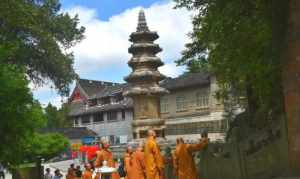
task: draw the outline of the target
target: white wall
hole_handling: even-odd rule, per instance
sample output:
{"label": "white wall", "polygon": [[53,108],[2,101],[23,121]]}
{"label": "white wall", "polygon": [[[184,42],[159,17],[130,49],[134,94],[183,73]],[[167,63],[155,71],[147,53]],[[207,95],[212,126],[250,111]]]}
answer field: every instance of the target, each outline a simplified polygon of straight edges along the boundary
{"label": "white wall", "polygon": [[98,134],[98,136],[108,136],[112,135],[117,136],[128,136],[129,139],[133,138],[132,137],[132,129],[131,125],[133,118],[133,114],[131,110],[126,110],[125,113],[125,120],[122,119],[122,112],[120,111],[117,112],[117,121],[107,121],[107,115],[105,111],[104,114],[104,121],[102,122],[92,123],[92,116],[90,119],[90,124],[82,124],[81,122],[81,118],[79,121],[79,125],[75,126],[76,127],[86,127],[92,130]]}

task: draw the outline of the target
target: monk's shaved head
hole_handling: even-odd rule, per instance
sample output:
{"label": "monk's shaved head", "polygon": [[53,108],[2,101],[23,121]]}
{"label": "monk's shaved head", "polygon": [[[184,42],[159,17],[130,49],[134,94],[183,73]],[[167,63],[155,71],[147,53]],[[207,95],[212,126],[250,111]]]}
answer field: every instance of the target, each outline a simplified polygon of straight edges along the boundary
{"label": "monk's shaved head", "polygon": [[182,137],[178,137],[176,140],[176,143],[179,144],[183,144],[184,142],[183,138]]}
{"label": "monk's shaved head", "polygon": [[126,150],[128,154],[129,153],[132,153],[133,151],[132,146],[130,145],[128,145]]}
{"label": "monk's shaved head", "polygon": [[144,141],[140,141],[136,149],[136,150],[143,151],[144,147]]}
{"label": "monk's shaved head", "polygon": [[155,137],[156,137],[156,132],[154,130],[150,129],[149,131],[148,129],[148,137],[152,136]]}

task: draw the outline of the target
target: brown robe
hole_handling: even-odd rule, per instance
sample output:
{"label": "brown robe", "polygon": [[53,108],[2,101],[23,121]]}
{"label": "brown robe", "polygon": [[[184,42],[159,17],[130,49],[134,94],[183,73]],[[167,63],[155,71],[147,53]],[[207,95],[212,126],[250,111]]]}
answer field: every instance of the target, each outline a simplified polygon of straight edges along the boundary
{"label": "brown robe", "polygon": [[148,179],[162,179],[162,174],[164,166],[163,158],[162,158],[158,144],[156,142],[154,137],[150,136],[147,140],[145,146],[145,159],[146,177]]}
{"label": "brown robe", "polygon": [[201,150],[204,147],[208,144],[208,139],[205,139],[198,144],[178,144],[176,147],[176,149],[174,155],[174,167],[179,178],[180,179],[199,179],[196,168],[193,156],[193,152]]}

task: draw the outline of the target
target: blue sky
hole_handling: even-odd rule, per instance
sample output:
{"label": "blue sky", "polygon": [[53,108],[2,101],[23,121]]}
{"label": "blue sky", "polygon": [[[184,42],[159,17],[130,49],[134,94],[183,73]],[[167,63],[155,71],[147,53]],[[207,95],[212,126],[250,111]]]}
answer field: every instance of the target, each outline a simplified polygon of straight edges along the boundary
{"label": "blue sky", "polygon": [[112,15],[121,13],[122,12],[127,9],[138,6],[142,6],[146,8],[150,6],[154,3],[160,2],[164,2],[161,0],[63,0],[61,1],[63,9],[64,8],[66,8],[75,6],[80,5],[84,6],[88,8],[96,8],[98,17],[102,20],[108,20]]}
{"label": "blue sky", "polygon": [[[123,82],[123,78],[130,73],[131,69],[126,65],[131,56],[127,50],[130,45],[128,40],[130,33],[136,30],[138,12],[142,7],[145,11],[149,29],[159,32],[160,38],[156,41],[164,50],[157,55],[161,58],[165,65],[159,69],[164,75],[175,77],[183,73],[185,67],[176,67],[174,61],[180,57],[180,52],[184,49],[184,45],[188,40],[187,34],[192,28],[190,17],[191,13],[184,9],[173,10],[174,4],[171,0],[61,0],[63,11],[67,12],[72,16],[79,14],[80,24],[86,28],[84,40],[71,49],[74,53],[75,58],[74,63],[74,68],[76,72],[81,78],[106,81]],[[39,88],[33,88],[34,96],[44,105],[51,103],[57,106],[61,105],[61,97],[57,95],[56,91],[50,87],[52,83]]]}

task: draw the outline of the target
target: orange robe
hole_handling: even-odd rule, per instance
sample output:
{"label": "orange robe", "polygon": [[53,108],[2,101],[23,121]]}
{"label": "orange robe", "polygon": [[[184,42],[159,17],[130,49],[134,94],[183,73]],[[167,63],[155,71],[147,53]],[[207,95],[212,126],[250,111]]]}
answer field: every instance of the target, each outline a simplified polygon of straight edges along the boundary
{"label": "orange robe", "polygon": [[205,140],[201,142],[198,144],[180,144],[176,146],[175,154],[174,159],[174,167],[177,171],[176,172],[178,175],[179,179],[198,179],[198,176],[194,160],[192,153],[200,150],[208,144],[208,139],[205,139]]}
{"label": "orange robe", "polygon": [[[113,160],[113,154],[108,150],[102,149],[97,155],[97,159],[100,165],[101,166],[97,166],[97,167],[101,167],[103,163],[103,161],[107,161],[107,166],[110,167],[115,167],[115,164]],[[116,172],[115,171],[112,175],[112,179],[120,179],[120,177],[118,173]]]}
{"label": "orange robe", "polygon": [[68,172],[66,176],[66,179],[76,179],[75,169],[70,168],[69,167]]}
{"label": "orange robe", "polygon": [[131,154],[127,153],[126,153],[124,157],[124,167],[126,174],[126,175],[125,179],[134,179],[132,175],[133,175],[132,170],[132,160],[131,156],[132,158]]}
{"label": "orange robe", "polygon": [[96,159],[94,165],[96,168],[100,167],[102,164],[100,160],[101,159],[100,154],[101,154],[101,150],[98,150],[96,153]]}
{"label": "orange robe", "polygon": [[[145,174],[145,170],[144,153],[141,151],[137,150],[137,151],[133,153],[131,158],[132,160],[131,159],[132,169],[131,167],[132,173],[132,179],[144,179],[146,178]],[[131,179],[130,177],[129,179]]]}
{"label": "orange robe", "polygon": [[146,173],[147,179],[161,179],[162,177],[162,173],[164,166],[164,164],[162,156],[161,156],[159,147],[156,142],[154,138],[151,136],[152,137],[148,137],[148,138],[145,145],[145,163]]}
{"label": "orange robe", "polygon": [[92,179],[92,172],[90,170],[86,170],[83,172],[82,179]]}
{"label": "orange robe", "polygon": [[94,179],[102,179],[100,178],[101,176],[101,175],[98,171],[94,177]]}

